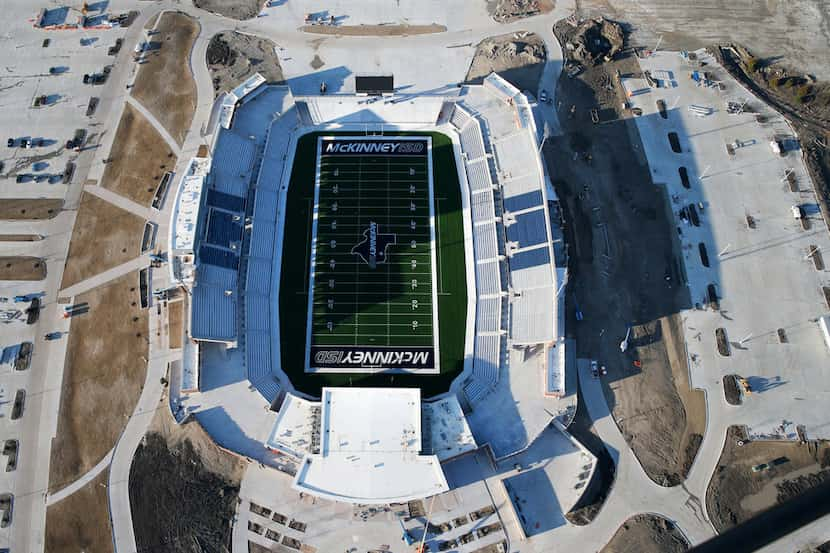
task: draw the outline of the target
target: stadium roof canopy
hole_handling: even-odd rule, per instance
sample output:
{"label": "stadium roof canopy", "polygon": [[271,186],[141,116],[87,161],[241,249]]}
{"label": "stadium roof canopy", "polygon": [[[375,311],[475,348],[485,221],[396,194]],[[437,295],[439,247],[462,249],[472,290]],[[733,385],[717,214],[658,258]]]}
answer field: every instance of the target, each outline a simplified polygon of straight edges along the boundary
{"label": "stadium roof canopy", "polygon": [[321,401],[319,453],[306,455],[295,477],[294,487],[300,491],[336,501],[364,504],[380,504],[413,500],[448,491],[448,486],[437,455],[422,455],[420,389],[330,388],[323,388]]}

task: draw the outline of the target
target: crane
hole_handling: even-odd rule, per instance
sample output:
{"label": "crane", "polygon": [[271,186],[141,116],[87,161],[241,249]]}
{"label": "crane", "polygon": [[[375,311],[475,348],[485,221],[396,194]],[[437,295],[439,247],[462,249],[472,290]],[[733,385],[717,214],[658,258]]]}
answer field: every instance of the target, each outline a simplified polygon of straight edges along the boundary
{"label": "crane", "polygon": [[416,548],[414,553],[428,553],[428,549],[425,542],[429,527],[431,515],[433,508],[436,495],[433,495],[430,504],[430,506],[427,512],[426,522],[425,522],[423,534],[420,543]]}

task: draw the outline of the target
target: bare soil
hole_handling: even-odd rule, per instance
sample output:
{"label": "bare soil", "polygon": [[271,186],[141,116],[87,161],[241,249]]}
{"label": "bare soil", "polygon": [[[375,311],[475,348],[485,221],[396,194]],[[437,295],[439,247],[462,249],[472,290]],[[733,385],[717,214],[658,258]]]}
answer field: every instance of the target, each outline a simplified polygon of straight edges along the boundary
{"label": "bare soil", "polygon": [[0,235],[0,242],[4,242],[27,241],[27,242],[34,241],[40,241],[43,237],[39,235],[31,234],[9,234],[7,235]]}
{"label": "bare soil", "polygon": [[[830,479],[830,441],[795,442],[791,441],[748,441],[743,427],[730,427],[722,453],[707,491],[707,510],[714,526],[720,532],[747,520],[758,513],[783,502],[820,483]],[[743,441],[744,445],[739,446],[737,441]],[[753,471],[753,466],[760,470]]]}
{"label": "bare soil", "polygon": [[486,76],[492,72],[496,72],[521,90],[529,90],[535,95],[544,66],[546,54],[544,43],[541,38],[532,33],[526,33],[522,39],[516,39],[517,32],[484,39],[478,44],[471,65],[465,78],[466,83],[480,84]]}
{"label": "bare soil", "polygon": [[216,97],[220,92],[231,90],[255,73],[259,73],[269,82],[279,84],[284,82],[283,75],[275,49],[275,44],[267,39],[230,31],[226,31],[217,34],[212,37],[207,49],[206,59]]}
{"label": "bare soil", "polygon": [[492,0],[488,2],[488,12],[497,22],[504,23],[508,23],[520,19],[546,13],[552,11],[555,5],[554,0]]}
{"label": "bare soil", "polygon": [[681,533],[671,522],[659,516],[648,514],[640,514],[629,519],[620,527],[606,546],[602,549],[600,553],[680,553],[688,550],[690,546]]}
{"label": "bare soil", "polygon": [[141,242],[145,223],[143,219],[87,192],[84,191],[73,230],[61,288],[65,288],[101,272],[126,262],[139,256],[141,252]]}
{"label": "bare soil", "polygon": [[157,33],[151,36],[151,49],[144,54],[146,59],[138,73],[131,93],[161,124],[177,142],[181,146],[191,123],[196,105],[196,87],[189,63],[191,49],[200,29],[198,23],[187,15],[177,12],[164,12],[156,28]]}
{"label": "bare soil", "polygon": [[130,500],[138,551],[178,552],[230,552],[231,525],[234,517],[241,480],[247,464],[237,457],[218,448],[196,420],[192,419],[180,426],[176,425],[169,412],[167,401],[162,401],[149,430],[133,459],[130,474]]}
{"label": "bare soil", "polygon": [[177,349],[182,347],[184,309],[185,303],[183,299],[175,302],[168,302],[167,306],[168,316],[168,340],[170,349]]}
{"label": "bare soil", "polygon": [[133,272],[75,298],[75,304],[88,303],[88,312],[76,315],[72,319],[68,336],[68,346],[63,378],[56,436],[52,442],[49,486],[52,491],[63,488],[91,469],[112,449],[133,411],[140,395],[146,376],[146,361],[148,354],[148,313],[140,308],[138,272]]}
{"label": "bare soil", "polygon": [[273,550],[267,547],[265,547],[257,543],[252,541],[248,541],[248,553],[271,553]]}
{"label": "bare soil", "polygon": [[255,17],[261,10],[265,3],[265,0],[193,0],[193,4],[197,7],[236,20],[245,20]]}
{"label": "bare soil", "polygon": [[44,260],[40,258],[23,256],[11,257],[4,256],[0,258],[0,280],[23,281],[38,281],[46,278],[47,270],[46,264]]}
{"label": "bare soil", "polygon": [[63,199],[46,199],[24,198],[22,199],[3,199],[0,203],[0,220],[36,220],[51,219],[57,216],[60,212],[64,203]]}
{"label": "bare soil", "polygon": [[147,206],[151,204],[156,190],[165,172],[175,169],[177,158],[166,142],[147,119],[129,104],[125,104],[125,108],[117,129],[113,144],[103,176],[101,186],[130,199],[137,203]]}
{"label": "bare soil", "polygon": [[301,27],[301,30],[308,33],[326,35],[355,36],[407,36],[447,32],[447,27],[443,25],[433,23],[428,25],[401,25],[397,24],[383,25],[306,25]]}
{"label": "bare soil", "polygon": [[109,477],[109,470],[105,469],[97,476],[83,487],[59,502],[48,507],[46,511],[45,550],[51,553],[75,553],[82,551],[101,553],[109,553],[113,551],[106,485]]}
{"label": "bare soil", "polygon": [[[578,356],[596,359],[608,369],[602,389],[621,430],[649,476],[660,485],[676,485],[684,480],[697,453],[705,426],[705,406],[703,393],[689,390],[685,345],[678,313],[692,305],[684,280],[680,250],[664,186],[653,183],[636,126],[627,114],[619,113],[623,98],[613,75],[639,73],[639,66],[631,53],[626,51],[609,62],[586,66],[575,79],[562,74],[557,89],[559,119],[565,135],[547,139],[544,152],[565,216],[570,259],[569,297],[574,297],[584,319],[577,321],[571,306],[568,326],[576,335]],[[561,20],[553,30],[562,44],[572,40],[577,28]],[[627,351],[621,354],[620,345],[628,327],[632,328]],[[590,110],[596,110],[601,124],[593,124]]]}

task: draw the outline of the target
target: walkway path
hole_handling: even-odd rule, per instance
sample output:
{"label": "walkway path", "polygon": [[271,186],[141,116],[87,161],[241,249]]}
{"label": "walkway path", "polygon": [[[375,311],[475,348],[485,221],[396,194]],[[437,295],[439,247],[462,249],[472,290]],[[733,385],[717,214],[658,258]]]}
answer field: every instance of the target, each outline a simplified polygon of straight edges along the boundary
{"label": "walkway path", "polygon": [[73,285],[63,289],[59,293],[60,297],[74,297],[116,279],[121,276],[149,266],[150,263],[149,254],[144,255],[83,280]]}
{"label": "walkway path", "polygon": [[160,123],[152,113],[148,110],[136,99],[131,95],[126,97],[127,103],[134,107],[136,110],[150,122],[155,129],[162,137],[177,157],[181,155],[181,147],[169,133],[165,127]]}
{"label": "walkway path", "polygon": [[124,210],[132,213],[148,221],[156,221],[159,216],[159,212],[148,207],[143,206],[102,186],[94,185],[85,185],[84,190],[91,193],[104,200]]}
{"label": "walkway path", "polygon": [[[108,490],[113,537],[116,553],[133,553],[137,550],[129,498],[129,473],[133,457],[153,418],[156,409],[168,407],[162,400],[163,387],[160,379],[166,375],[168,363],[181,358],[181,350],[169,351],[163,322],[157,316],[151,316],[150,335],[154,338],[150,345],[150,356],[145,384],[136,408],[116,446],[111,466]],[[181,174],[202,143],[201,126],[208,119],[213,101],[213,87],[204,60],[211,33],[205,36],[205,28],[202,24],[191,53],[191,65],[194,69],[194,79],[197,91],[196,111],[182,147],[175,145],[178,158],[175,174]],[[168,200],[154,220],[159,222],[158,236],[167,236],[173,203],[169,198],[176,195],[169,193]],[[153,289],[170,285],[168,271],[153,271]],[[159,129],[156,119],[148,116],[149,120]],[[172,137],[167,133],[167,140],[173,149]],[[129,100],[132,105],[141,105]]]}
{"label": "walkway path", "polygon": [[110,450],[92,469],[72,483],[56,492],[48,494],[46,501],[47,507],[58,502],[77,491],[91,481],[106,468],[110,465],[114,450]]}
{"label": "walkway path", "polygon": [[622,517],[617,527],[627,518],[638,512],[652,512],[660,514],[676,522],[692,544],[697,544],[715,535],[714,529],[706,517],[703,505],[703,498],[689,492],[685,486],[665,487],[657,485],[648,477],[623,436],[614,420],[602,391],[600,380],[590,376],[589,360],[578,360],[578,370],[582,395],[598,433],[603,440],[617,467],[614,485],[595,523],[604,515]]}

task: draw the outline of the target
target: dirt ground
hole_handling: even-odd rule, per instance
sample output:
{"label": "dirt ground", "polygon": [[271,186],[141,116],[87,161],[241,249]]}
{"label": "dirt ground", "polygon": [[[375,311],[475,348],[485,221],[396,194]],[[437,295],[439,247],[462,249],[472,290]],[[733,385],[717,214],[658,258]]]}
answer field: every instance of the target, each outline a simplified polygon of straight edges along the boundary
{"label": "dirt ground", "polygon": [[91,469],[111,450],[131,415],[140,395],[146,376],[146,360],[148,353],[148,313],[140,308],[138,272],[133,272],[75,298],[75,304],[88,303],[88,312],[76,315],[72,319],[68,336],[68,347],[63,379],[56,437],[52,441],[49,487],[51,491],[63,488]]}
{"label": "dirt ground", "polygon": [[193,0],[193,4],[197,7],[207,11],[214,12],[229,18],[239,20],[245,20],[255,17],[260,11],[265,4],[265,0]]}
{"label": "dirt ground", "polygon": [[42,240],[42,236],[33,234],[9,234],[7,235],[0,235],[0,242],[6,242],[25,241],[29,242],[34,241],[38,241]]}
{"label": "dirt ground", "polygon": [[170,349],[177,349],[182,347],[184,311],[185,301],[183,300],[172,302],[168,302],[167,306],[168,314],[168,337]]}
{"label": "dirt ground", "polygon": [[257,543],[249,540],[248,545],[248,553],[271,553],[272,550]]}
{"label": "dirt ground", "polygon": [[72,235],[61,287],[65,288],[101,272],[126,262],[140,255],[142,237],[145,221],[141,218],[89,193],[85,192],[82,197]]}
{"label": "dirt ground", "polygon": [[599,14],[630,22],[633,43],[653,49],[660,40],[660,49],[689,50],[706,47],[716,43],[731,41],[747,44],[761,56],[774,58],[801,65],[802,69],[825,79],[830,79],[830,59],[827,55],[830,32],[826,0],[798,0],[776,1],[742,0],[695,2],[679,2],[675,0],[577,0],[576,4],[582,14]]}
{"label": "dirt ground", "polygon": [[[151,50],[145,53],[146,60],[139,71],[132,89],[132,94],[164,127],[181,146],[189,128],[195,111],[196,101],[196,86],[192,76],[189,62],[191,49],[199,31],[199,24],[187,15],[176,12],[164,12],[156,28],[157,33],[151,36]],[[175,86],[171,86],[171,76],[175,76]]]}
{"label": "dirt ground", "polygon": [[212,37],[207,49],[207,63],[216,96],[221,92],[233,89],[254,73],[259,73],[270,83],[284,83],[284,78],[275,49],[275,44],[270,40],[236,32],[226,31],[217,34]]}
{"label": "dirt ground", "polygon": [[487,3],[488,12],[497,22],[504,23],[508,23],[526,17],[547,13],[553,10],[555,6],[554,0],[489,0]]}
{"label": "dirt ground", "polygon": [[689,545],[678,529],[670,522],[659,516],[648,514],[640,514],[629,519],[620,527],[606,546],[602,549],[601,553],[679,553],[689,550]]}
{"label": "dirt ground", "polygon": [[[707,510],[714,526],[720,532],[747,520],[757,513],[783,502],[824,481],[830,480],[830,442],[748,441],[742,427],[730,427],[724,447],[707,492]],[[742,440],[744,445],[737,445]],[[761,469],[756,472],[753,467]]]}
{"label": "dirt ground", "polygon": [[[705,425],[704,395],[688,390],[686,359],[677,313],[691,306],[687,288],[683,285],[682,259],[664,187],[653,184],[635,124],[617,111],[622,104],[613,81],[616,69],[626,75],[640,70],[633,56],[627,53],[608,63],[586,67],[578,77],[570,78],[563,73],[557,88],[559,118],[565,135],[547,140],[544,154],[565,215],[570,257],[569,295],[572,299],[568,326],[576,336],[579,356],[597,359],[609,372],[603,380],[604,393],[623,434],[649,476],[661,485],[673,485],[683,481],[696,454]],[[572,40],[573,27],[562,21],[554,28],[562,43]],[[619,349],[629,327],[632,331],[629,348],[623,355]],[[590,109],[596,109],[601,124],[592,124]],[[577,321],[573,310],[578,305],[584,320]]]}
{"label": "dirt ground", "polygon": [[495,71],[521,90],[529,90],[535,95],[539,80],[541,76],[546,58],[546,53],[544,43],[537,35],[530,33],[520,39],[515,38],[516,34],[512,33],[488,38],[479,43],[465,79],[469,83],[480,84],[486,76]]}
{"label": "dirt ground", "polygon": [[20,256],[16,257],[5,257],[0,257],[0,280],[25,281],[38,281],[46,278],[47,270],[45,261],[41,258]]}
{"label": "dirt ground", "polygon": [[164,140],[149,121],[130,105],[126,104],[123,114],[119,123],[102,179],[101,186],[111,190],[140,204],[147,206],[151,204],[158,186],[165,172],[174,170],[177,158]]}
{"label": "dirt ground", "polygon": [[45,199],[25,198],[23,199],[3,199],[0,203],[0,220],[36,220],[51,219],[57,216],[61,210],[64,203],[62,199]]}
{"label": "dirt ground", "polygon": [[82,551],[101,553],[108,553],[113,551],[106,485],[109,477],[109,470],[105,469],[86,485],[56,504],[49,506],[46,511],[46,532],[45,550],[51,553],[75,553]]}
{"label": "dirt ground", "polygon": [[240,484],[246,465],[244,461],[218,448],[194,418],[179,427],[169,414],[168,403],[165,399],[160,404],[147,435],[134,456],[130,473],[130,501],[138,551],[167,551],[180,553],[217,552],[230,552],[231,524],[234,516]]}
{"label": "dirt ground", "polygon": [[308,33],[326,35],[357,36],[407,36],[447,32],[447,27],[443,25],[433,23],[428,25],[388,24],[390,25],[306,25],[301,27],[301,30]]}
{"label": "dirt ground", "polygon": [[591,481],[578,502],[565,516],[568,521],[579,526],[589,524],[600,510],[613,484],[615,475],[615,465],[604,444],[595,429],[579,389],[577,393],[578,402],[576,414],[568,429],[569,433],[597,457],[598,464]]}

